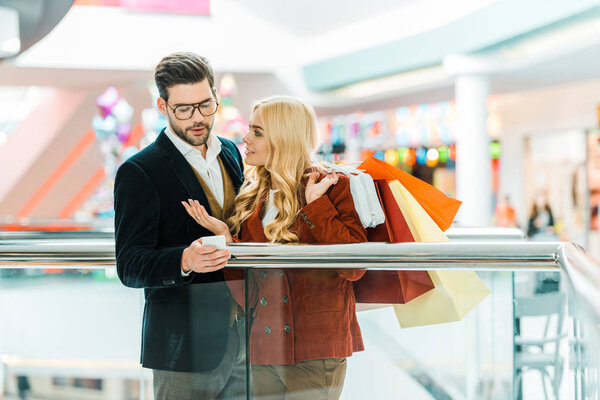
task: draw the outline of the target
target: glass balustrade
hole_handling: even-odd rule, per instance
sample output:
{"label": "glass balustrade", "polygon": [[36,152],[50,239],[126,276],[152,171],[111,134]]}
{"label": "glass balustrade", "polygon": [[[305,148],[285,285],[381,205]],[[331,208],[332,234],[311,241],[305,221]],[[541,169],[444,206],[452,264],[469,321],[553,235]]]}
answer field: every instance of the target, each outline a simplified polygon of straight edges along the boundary
{"label": "glass balustrade", "polygon": [[[242,398],[252,398],[248,393],[271,393],[271,398],[282,398],[281,390],[316,399],[324,391],[341,392],[340,399],[544,399],[598,399],[600,299],[600,267],[582,248],[569,244],[524,242],[518,231],[478,230],[454,230],[449,243],[432,243],[281,246],[242,244],[230,246],[233,257],[226,269],[232,277],[229,288],[237,301],[248,305],[245,313],[232,314],[232,324],[240,323],[244,344],[231,351],[245,349],[243,371],[237,371],[244,388]],[[125,287],[118,279],[114,264],[114,244],[109,234],[21,236],[0,238],[0,379],[4,399],[153,399],[153,371],[140,366],[141,331],[145,300],[143,290]],[[402,309],[389,304],[356,304],[356,318],[362,340],[356,336],[352,311],[347,278],[363,272],[373,273],[403,271],[475,271],[491,292],[472,310],[458,321],[423,326],[401,327]],[[198,318],[193,311],[183,317]]]}

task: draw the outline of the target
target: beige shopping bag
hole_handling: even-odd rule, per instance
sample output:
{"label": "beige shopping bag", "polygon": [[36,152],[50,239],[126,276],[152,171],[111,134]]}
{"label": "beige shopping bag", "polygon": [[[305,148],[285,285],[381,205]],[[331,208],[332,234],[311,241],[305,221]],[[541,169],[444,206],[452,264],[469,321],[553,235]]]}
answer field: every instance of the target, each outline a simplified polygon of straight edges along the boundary
{"label": "beige shopping bag", "polygon": [[[474,271],[427,271],[436,287],[405,304],[395,304],[394,308],[401,327],[410,327],[436,324],[460,320],[489,294],[489,290]],[[442,242],[449,241],[447,237],[433,220],[405,187],[399,181],[395,180],[388,183],[416,242]]]}

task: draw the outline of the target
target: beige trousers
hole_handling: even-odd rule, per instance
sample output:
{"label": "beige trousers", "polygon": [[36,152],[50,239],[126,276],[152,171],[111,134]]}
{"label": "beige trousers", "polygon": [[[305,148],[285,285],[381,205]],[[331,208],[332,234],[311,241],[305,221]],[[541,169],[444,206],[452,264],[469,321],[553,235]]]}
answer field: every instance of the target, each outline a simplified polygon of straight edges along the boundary
{"label": "beige trousers", "polygon": [[326,359],[313,360],[287,365],[251,365],[251,370],[254,399],[259,400],[338,400],[341,394],[346,372],[346,358],[328,358]]}

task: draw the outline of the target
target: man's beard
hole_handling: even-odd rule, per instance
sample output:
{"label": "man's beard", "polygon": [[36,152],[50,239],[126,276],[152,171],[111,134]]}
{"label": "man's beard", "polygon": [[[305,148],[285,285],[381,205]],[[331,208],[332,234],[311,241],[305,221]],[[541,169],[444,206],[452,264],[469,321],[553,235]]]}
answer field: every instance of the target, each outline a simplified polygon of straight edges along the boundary
{"label": "man's beard", "polygon": [[[212,127],[213,126],[202,123],[195,124],[183,130],[171,123],[171,127],[174,133],[179,137],[188,143],[193,146],[203,146],[207,141],[209,137]],[[201,128],[201,127],[205,128],[205,133],[201,135],[197,136],[190,132],[191,129],[197,128]]]}

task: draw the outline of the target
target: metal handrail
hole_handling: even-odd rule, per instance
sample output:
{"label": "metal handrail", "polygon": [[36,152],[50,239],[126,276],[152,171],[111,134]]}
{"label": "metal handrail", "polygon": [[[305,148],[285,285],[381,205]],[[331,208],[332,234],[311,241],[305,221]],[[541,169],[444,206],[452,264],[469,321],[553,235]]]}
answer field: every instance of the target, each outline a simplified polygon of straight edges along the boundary
{"label": "metal handrail", "polygon": [[[497,254],[501,253],[502,248],[491,248],[476,246],[480,254],[475,261],[472,256],[467,261],[460,257],[461,252],[457,245],[415,244],[386,245],[370,243],[365,257],[363,248],[355,245],[341,245],[341,247],[303,246],[303,250],[298,250],[298,245],[286,250],[286,246],[278,246],[268,250],[262,244],[254,244],[257,250],[252,250],[252,246],[231,246],[232,254],[237,258],[230,261],[230,266],[257,267],[276,267],[302,262],[302,266],[321,267],[328,268],[334,264],[340,268],[347,264],[347,268],[364,267],[385,267],[392,268],[400,262],[403,268],[410,269],[430,268],[435,266],[456,268],[456,263],[461,262],[463,266],[485,268],[481,265],[487,261],[498,267],[504,267],[511,262],[513,265],[529,263],[528,267],[542,267],[549,262],[549,254],[555,250],[540,246],[534,250],[530,258],[518,260],[513,257],[500,260],[486,259],[482,252],[493,251]],[[42,265],[46,266],[50,265],[76,269],[83,268],[101,268],[115,265],[114,244],[114,232],[111,227],[102,230],[82,231],[18,231],[14,232],[0,231],[0,268],[9,268]],[[465,245],[471,246],[471,241],[510,241],[521,240],[525,237],[520,230],[513,228],[474,228],[452,227],[445,232],[453,242],[460,241]],[[452,253],[456,256],[443,262],[438,251],[442,254]],[[299,251],[311,253],[302,255],[303,259],[297,259]],[[374,257],[380,252],[386,253],[384,257]],[[417,252],[418,256],[409,257],[405,255]],[[519,258],[528,252],[521,251]],[[346,259],[351,255],[355,262]]]}
{"label": "metal handrail", "polygon": [[579,245],[572,243],[567,243],[560,246],[557,252],[557,263],[561,268],[567,277],[567,281],[571,287],[578,311],[591,318],[592,328],[591,334],[595,336],[597,344],[600,344],[600,264],[595,260]]}
{"label": "metal handrail", "polygon": [[[396,244],[374,243],[365,243],[330,245],[271,245],[260,243],[247,243],[233,244],[229,246],[232,256],[227,267],[262,268],[365,268],[388,269],[459,269],[492,270],[557,269],[556,254],[562,242],[486,241],[452,241],[441,243],[400,243]],[[42,265],[50,265],[76,269],[115,266],[114,239],[63,239],[59,240],[8,240],[0,241],[0,268],[9,268]]]}
{"label": "metal handrail", "polygon": [[234,258],[229,263],[229,267],[272,268],[337,268],[401,269],[408,270],[462,269],[487,270],[553,270],[558,268],[556,261],[556,252],[562,242],[535,243],[519,241],[503,242],[459,241],[438,243],[399,243],[395,244],[377,243],[364,243],[333,245],[279,245],[233,244],[229,247]]}
{"label": "metal handrail", "polygon": [[[445,243],[401,243],[397,244],[365,243],[330,245],[270,245],[262,243],[236,243],[229,246],[232,256],[227,267],[258,268],[355,268],[402,270],[414,270],[467,269],[480,271],[489,270],[511,271],[544,270],[562,271],[566,274],[583,312],[588,314],[596,327],[600,327],[600,265],[582,248],[575,244],[563,242],[530,242],[518,240],[477,241],[453,240]],[[66,269],[86,269],[115,267],[114,238],[83,239],[63,238],[58,239],[14,240],[0,240],[0,268],[35,268],[54,266]]]}

